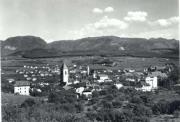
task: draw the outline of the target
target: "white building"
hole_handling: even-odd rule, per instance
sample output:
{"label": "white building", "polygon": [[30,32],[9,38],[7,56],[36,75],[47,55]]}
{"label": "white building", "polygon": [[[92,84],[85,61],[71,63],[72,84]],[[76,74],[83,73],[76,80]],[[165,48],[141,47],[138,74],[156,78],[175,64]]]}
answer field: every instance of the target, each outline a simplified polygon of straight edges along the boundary
{"label": "white building", "polygon": [[142,88],[136,88],[136,90],[141,90],[145,92],[148,91],[152,91],[158,88],[158,82],[157,77],[148,77],[150,76],[146,77],[145,81],[147,84],[148,85],[143,85]]}
{"label": "white building", "polygon": [[76,80],[72,83],[77,84],[81,82],[77,80]]}
{"label": "white building", "polygon": [[83,91],[82,93],[85,97],[90,98],[92,96],[92,92],[90,91]]}
{"label": "white building", "polygon": [[158,82],[157,77],[146,77],[145,82],[150,85],[151,89],[157,89],[158,86]]}
{"label": "white building", "polygon": [[108,75],[103,74],[99,74],[98,76],[98,80],[96,81],[101,82],[105,82],[105,80],[109,80],[109,79]]}
{"label": "white building", "polygon": [[61,78],[62,82],[65,82],[67,86],[68,83],[69,77],[69,75],[68,68],[65,63],[64,63],[61,68]]}
{"label": "white building", "polygon": [[76,93],[79,93],[81,96],[85,88],[84,87],[80,87],[76,89]]}
{"label": "white building", "polygon": [[7,79],[9,83],[11,83],[15,81],[16,80],[9,78],[11,79]]}
{"label": "white building", "polygon": [[27,81],[16,81],[16,82],[14,86],[14,93],[17,93],[21,95],[30,95],[29,91],[30,89],[30,83]]}
{"label": "white building", "polygon": [[115,87],[118,89],[122,88],[124,86],[120,83],[117,83],[113,85],[117,86]]}

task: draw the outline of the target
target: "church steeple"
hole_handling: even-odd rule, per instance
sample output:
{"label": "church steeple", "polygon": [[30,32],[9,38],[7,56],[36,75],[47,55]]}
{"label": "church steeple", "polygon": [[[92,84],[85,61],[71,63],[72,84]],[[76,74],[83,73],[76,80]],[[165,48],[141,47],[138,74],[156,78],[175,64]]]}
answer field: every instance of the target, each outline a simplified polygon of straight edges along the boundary
{"label": "church steeple", "polygon": [[63,62],[61,69],[61,81],[66,83],[67,86],[68,82],[69,74],[67,65],[64,63]]}

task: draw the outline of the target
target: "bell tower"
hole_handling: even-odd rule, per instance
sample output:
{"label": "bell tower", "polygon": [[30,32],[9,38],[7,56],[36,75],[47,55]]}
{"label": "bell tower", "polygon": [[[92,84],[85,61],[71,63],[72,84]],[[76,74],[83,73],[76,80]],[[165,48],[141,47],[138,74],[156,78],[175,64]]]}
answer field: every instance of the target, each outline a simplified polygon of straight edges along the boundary
{"label": "bell tower", "polygon": [[69,74],[67,65],[64,63],[63,64],[61,68],[61,81],[65,83],[66,83],[67,86],[68,82]]}

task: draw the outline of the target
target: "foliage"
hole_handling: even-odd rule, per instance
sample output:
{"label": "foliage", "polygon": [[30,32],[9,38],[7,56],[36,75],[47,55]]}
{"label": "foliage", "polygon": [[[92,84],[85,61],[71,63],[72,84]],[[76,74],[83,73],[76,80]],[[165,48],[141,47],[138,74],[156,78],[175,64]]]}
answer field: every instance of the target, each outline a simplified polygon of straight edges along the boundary
{"label": "foliage", "polygon": [[36,104],[34,99],[33,98],[29,98],[25,100],[21,105],[21,107],[31,107]]}

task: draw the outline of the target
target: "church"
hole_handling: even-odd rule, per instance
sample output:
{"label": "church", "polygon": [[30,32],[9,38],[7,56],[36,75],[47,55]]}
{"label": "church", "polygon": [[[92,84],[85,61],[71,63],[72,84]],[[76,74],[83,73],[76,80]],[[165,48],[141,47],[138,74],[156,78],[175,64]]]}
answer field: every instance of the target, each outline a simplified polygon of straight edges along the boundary
{"label": "church", "polygon": [[61,68],[61,81],[67,85],[68,85],[69,78],[69,74],[67,65],[64,63],[63,64]]}

